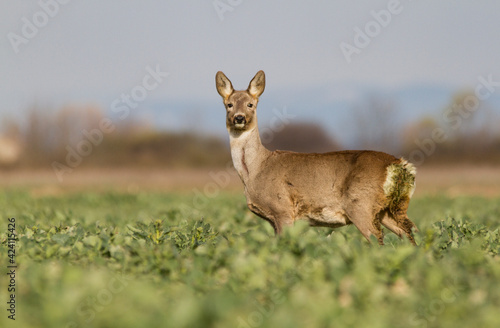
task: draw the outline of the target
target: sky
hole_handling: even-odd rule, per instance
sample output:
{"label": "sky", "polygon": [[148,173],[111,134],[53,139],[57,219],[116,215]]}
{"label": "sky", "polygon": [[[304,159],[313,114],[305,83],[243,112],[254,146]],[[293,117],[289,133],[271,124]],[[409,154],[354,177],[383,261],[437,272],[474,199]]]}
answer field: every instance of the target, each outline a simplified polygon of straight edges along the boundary
{"label": "sky", "polygon": [[[280,108],[287,107],[301,118],[314,117],[316,102],[331,102],[351,104],[361,99],[368,90],[403,90],[407,88],[427,86],[449,89],[474,88],[478,83],[478,77],[492,75],[492,79],[500,81],[500,1],[441,0],[437,1],[409,0],[329,1],[241,0],[166,1],[150,0],[41,0],[37,1],[2,1],[0,5],[0,77],[0,117],[19,115],[34,103],[55,107],[69,103],[94,103],[110,111],[116,100],[140,87],[151,71],[161,72],[156,81],[149,78],[147,94],[137,93],[138,106],[130,110],[137,113],[145,106],[144,113],[151,121],[162,119],[184,126],[197,113],[208,121],[219,121],[224,127],[224,114],[214,81],[215,73],[220,69],[231,79],[236,89],[245,89],[256,72],[261,69],[265,70],[267,85],[260,107]],[[162,115],[158,114],[163,104],[171,104]]]}

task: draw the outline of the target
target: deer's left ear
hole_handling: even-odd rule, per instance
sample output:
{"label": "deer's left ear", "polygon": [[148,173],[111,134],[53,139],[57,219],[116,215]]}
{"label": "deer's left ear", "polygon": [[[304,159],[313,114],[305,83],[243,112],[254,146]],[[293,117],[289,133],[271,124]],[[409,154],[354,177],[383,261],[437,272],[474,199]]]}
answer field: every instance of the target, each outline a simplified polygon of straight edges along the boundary
{"label": "deer's left ear", "polygon": [[261,71],[257,72],[253,79],[251,81],[248,87],[247,91],[254,97],[258,98],[264,92],[265,86],[265,76],[264,71],[260,70]]}
{"label": "deer's left ear", "polygon": [[228,79],[222,71],[218,71],[216,75],[216,87],[219,94],[225,99],[227,99],[234,91],[231,81]]}

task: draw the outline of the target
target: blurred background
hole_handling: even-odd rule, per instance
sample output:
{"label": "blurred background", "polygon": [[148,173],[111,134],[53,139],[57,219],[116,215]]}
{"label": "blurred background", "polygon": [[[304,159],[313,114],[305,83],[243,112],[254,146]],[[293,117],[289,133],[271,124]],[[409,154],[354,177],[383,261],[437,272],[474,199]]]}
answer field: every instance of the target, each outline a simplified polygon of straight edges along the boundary
{"label": "blurred background", "polygon": [[41,0],[20,2],[5,1],[0,4],[0,97],[0,175],[3,186],[31,185],[39,193],[55,193],[81,187],[125,189],[132,192],[148,188],[167,190],[192,190],[214,182],[221,188],[242,187],[231,166],[224,108],[214,84],[215,73],[220,69],[231,79],[236,89],[245,89],[256,72],[262,68],[266,73],[267,85],[258,107],[259,124],[262,140],[268,148],[312,152],[321,152],[345,149],[375,149],[406,157],[417,165],[420,172],[418,192],[431,192],[500,194],[500,67],[498,63],[500,28],[500,3],[482,0],[481,5],[468,1],[317,1],[313,2],[276,0],[268,1],[229,0],[181,1],[117,1]]}

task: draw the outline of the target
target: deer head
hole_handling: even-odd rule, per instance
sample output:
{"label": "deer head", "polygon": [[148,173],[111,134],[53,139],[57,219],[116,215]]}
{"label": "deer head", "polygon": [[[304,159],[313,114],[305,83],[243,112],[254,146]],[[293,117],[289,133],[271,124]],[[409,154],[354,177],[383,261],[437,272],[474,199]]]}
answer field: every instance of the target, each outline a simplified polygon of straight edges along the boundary
{"label": "deer head", "polygon": [[218,92],[221,96],[226,109],[226,125],[229,132],[239,134],[243,132],[252,130],[257,126],[256,109],[260,95],[264,92],[265,84],[265,74],[261,69],[254,77],[246,90],[239,91],[235,91],[230,80],[220,70],[216,75],[216,87]]}

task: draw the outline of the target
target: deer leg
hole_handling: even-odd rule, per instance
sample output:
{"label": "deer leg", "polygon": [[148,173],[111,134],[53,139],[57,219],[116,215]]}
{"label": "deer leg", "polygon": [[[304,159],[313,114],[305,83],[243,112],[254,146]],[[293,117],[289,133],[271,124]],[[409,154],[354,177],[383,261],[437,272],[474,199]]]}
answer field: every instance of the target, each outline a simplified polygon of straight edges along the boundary
{"label": "deer leg", "polygon": [[260,207],[253,203],[249,202],[247,204],[249,209],[255,214],[270,223],[273,228],[276,235],[280,235],[284,226],[288,226],[293,225],[293,219],[290,213],[284,210],[279,211],[275,210],[271,211],[265,211]]}
{"label": "deer leg", "polygon": [[282,216],[275,220],[275,235],[279,235],[282,233],[283,227],[293,225],[293,220],[288,218],[287,216]]}
{"label": "deer leg", "polygon": [[388,214],[392,217],[392,221],[397,225],[399,231],[403,231],[412,244],[416,246],[416,243],[414,239],[412,229],[415,229],[416,232],[418,229],[414,223],[408,218],[407,214],[407,210],[409,203],[409,198],[407,201],[401,204],[399,208],[396,209]]}
{"label": "deer leg", "polygon": [[383,225],[388,229],[394,233],[400,238],[402,238],[405,233],[405,231],[399,227],[397,222],[394,218],[391,213],[386,210],[379,213],[380,220],[382,225]]}
{"label": "deer leg", "polygon": [[366,239],[370,242],[370,236],[373,235],[377,238],[379,244],[384,246],[383,237],[383,233],[381,229],[380,222],[373,213],[367,210],[363,210],[362,208],[357,208],[352,210],[347,214],[350,220],[358,229]]}
{"label": "deer leg", "polygon": [[398,226],[401,230],[403,230],[407,237],[414,246],[416,246],[416,243],[413,236],[412,228],[415,228],[417,232],[418,230],[414,223],[407,217],[406,213],[397,213],[395,216],[395,220]]}

